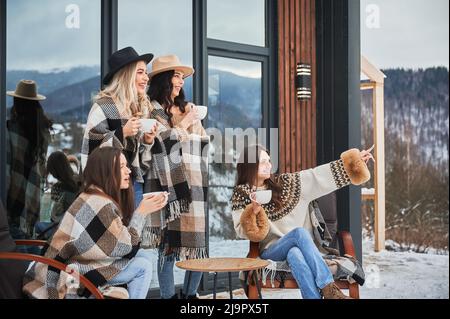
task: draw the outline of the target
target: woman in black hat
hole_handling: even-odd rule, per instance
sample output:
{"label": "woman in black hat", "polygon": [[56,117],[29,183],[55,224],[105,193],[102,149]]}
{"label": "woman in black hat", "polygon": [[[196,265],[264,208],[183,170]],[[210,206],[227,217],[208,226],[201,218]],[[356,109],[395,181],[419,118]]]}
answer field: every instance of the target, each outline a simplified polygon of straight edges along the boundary
{"label": "woman in black hat", "polygon": [[143,134],[140,129],[141,125],[140,120],[144,111],[148,109],[145,105],[149,103],[146,93],[147,84],[149,80],[147,72],[147,65],[153,58],[153,54],[140,55],[131,47],[127,47],[114,53],[109,60],[110,71],[103,79],[104,88],[94,99],[94,104],[89,114],[82,145],[81,159],[83,168],[88,157],[96,147],[111,146],[121,149],[126,157],[132,173],[133,182],[143,183],[143,174],[139,164],[139,145],[147,142],[151,145],[156,132]]}

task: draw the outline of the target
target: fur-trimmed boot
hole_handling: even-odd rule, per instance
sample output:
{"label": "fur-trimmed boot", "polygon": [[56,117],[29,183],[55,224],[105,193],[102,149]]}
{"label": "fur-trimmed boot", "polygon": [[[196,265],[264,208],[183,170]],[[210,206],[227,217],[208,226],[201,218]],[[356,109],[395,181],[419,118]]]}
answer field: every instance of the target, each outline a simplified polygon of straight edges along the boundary
{"label": "fur-trimmed boot", "polygon": [[321,293],[324,299],[354,299],[350,297],[345,295],[335,283],[334,282],[329,284],[322,289],[321,288]]}

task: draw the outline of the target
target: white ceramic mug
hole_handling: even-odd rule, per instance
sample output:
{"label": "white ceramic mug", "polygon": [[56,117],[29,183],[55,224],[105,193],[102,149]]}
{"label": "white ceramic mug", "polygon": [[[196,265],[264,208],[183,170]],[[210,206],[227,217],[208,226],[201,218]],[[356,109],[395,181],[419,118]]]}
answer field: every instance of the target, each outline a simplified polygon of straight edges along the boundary
{"label": "white ceramic mug", "polygon": [[141,129],[144,133],[149,133],[153,129],[157,122],[157,120],[153,119],[140,119],[141,125],[142,126]]}
{"label": "white ceramic mug", "polygon": [[199,120],[203,120],[206,117],[207,113],[208,109],[207,111],[207,106],[199,105],[195,105],[193,108],[197,110],[199,118]]}
{"label": "white ceramic mug", "polygon": [[261,191],[257,191],[251,194],[251,199],[252,199],[261,205],[266,204],[270,202],[272,198],[272,191],[270,190],[259,190]]}
{"label": "white ceramic mug", "polygon": [[162,191],[158,192],[154,192],[146,193],[143,194],[143,198],[146,198],[152,196],[158,196],[160,194],[164,194],[166,198],[166,202],[168,199],[169,193]]}

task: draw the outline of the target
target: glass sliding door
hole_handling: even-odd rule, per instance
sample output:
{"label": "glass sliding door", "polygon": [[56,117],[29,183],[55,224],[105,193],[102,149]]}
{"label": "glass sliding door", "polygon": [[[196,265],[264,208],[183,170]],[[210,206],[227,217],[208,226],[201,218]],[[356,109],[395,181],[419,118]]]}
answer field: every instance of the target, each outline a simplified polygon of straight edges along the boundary
{"label": "glass sliding door", "polygon": [[268,27],[272,22],[269,12],[274,8],[268,0],[229,1],[207,0],[207,34],[208,72],[207,87],[209,112],[207,122],[213,136],[211,144],[209,174],[209,239],[210,255],[214,257],[225,256],[244,257],[248,251],[248,240],[237,240],[232,218],[231,198],[236,179],[237,160],[244,144],[260,143],[266,145],[269,125],[270,116],[268,112],[270,100],[274,96],[268,89],[272,84],[270,71],[272,38]]}
{"label": "glass sliding door", "polygon": [[[236,159],[238,155],[233,144],[246,138],[250,139],[253,133],[257,134],[257,129],[262,126],[262,63],[253,61],[214,56],[209,56],[208,66],[208,128],[214,128],[221,135],[221,139],[214,138],[211,144],[209,176],[209,221],[211,241],[229,239],[235,239],[235,234],[231,214],[231,197],[236,177]],[[211,256],[220,253],[214,251],[214,245],[211,246]],[[226,254],[233,253],[227,251]]]}

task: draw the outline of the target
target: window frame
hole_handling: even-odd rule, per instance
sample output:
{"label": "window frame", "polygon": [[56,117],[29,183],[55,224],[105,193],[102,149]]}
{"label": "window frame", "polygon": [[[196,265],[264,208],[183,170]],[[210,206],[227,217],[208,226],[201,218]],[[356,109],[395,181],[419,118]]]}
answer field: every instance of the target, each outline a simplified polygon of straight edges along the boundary
{"label": "window frame", "polygon": [[4,202],[6,207],[6,196],[7,192],[6,187],[6,29],[7,25],[6,16],[6,0],[0,0],[0,120],[2,124],[0,128],[0,192],[1,200],[0,205]]}

